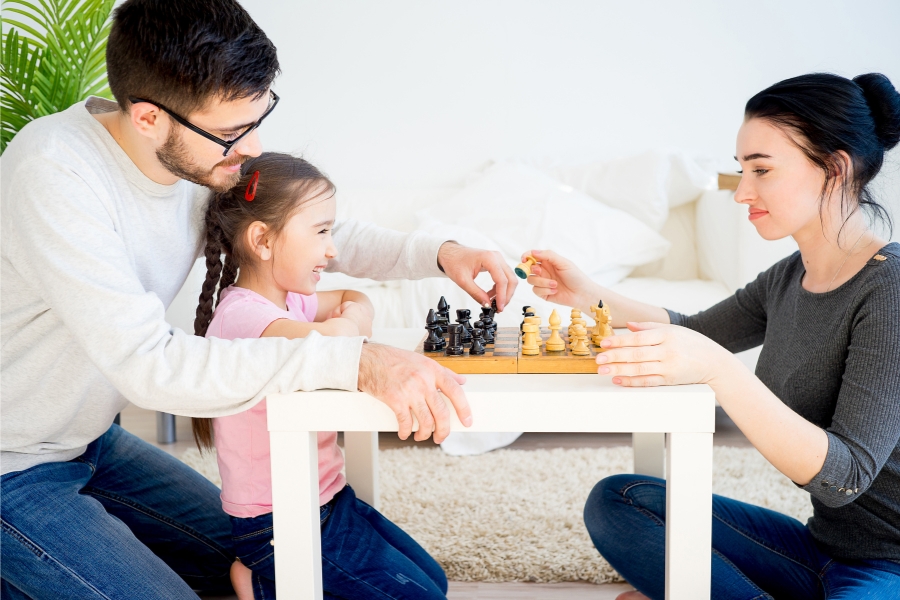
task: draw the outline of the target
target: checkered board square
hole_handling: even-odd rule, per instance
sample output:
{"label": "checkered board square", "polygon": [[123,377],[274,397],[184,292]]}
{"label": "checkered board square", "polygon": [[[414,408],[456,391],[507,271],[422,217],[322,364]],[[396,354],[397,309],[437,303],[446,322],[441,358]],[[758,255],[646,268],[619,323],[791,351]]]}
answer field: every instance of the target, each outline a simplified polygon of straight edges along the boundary
{"label": "checkered board square", "polygon": [[[547,352],[543,343],[539,355],[523,355],[521,349],[521,335],[519,329],[514,327],[501,327],[497,331],[494,344],[487,345],[485,355],[470,356],[467,347],[462,356],[448,356],[443,352],[423,352],[424,337],[415,351],[428,357],[459,374],[506,373],[597,373],[597,366],[595,360],[598,349],[588,342],[591,355],[579,356],[572,354],[570,344],[566,342],[567,350],[556,352]],[[550,336],[550,329],[541,328],[541,337],[545,342]],[[567,329],[563,328],[560,332],[563,339],[567,339]]]}

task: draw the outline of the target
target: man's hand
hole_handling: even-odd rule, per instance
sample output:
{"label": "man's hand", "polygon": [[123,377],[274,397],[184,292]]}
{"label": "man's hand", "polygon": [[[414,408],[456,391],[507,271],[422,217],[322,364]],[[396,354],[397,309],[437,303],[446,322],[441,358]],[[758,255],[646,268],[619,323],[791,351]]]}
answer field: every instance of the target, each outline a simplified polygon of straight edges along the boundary
{"label": "man's hand", "polygon": [[395,412],[399,427],[398,436],[402,439],[407,439],[412,430],[414,416],[420,425],[414,439],[422,442],[433,434],[434,442],[441,443],[450,432],[450,412],[442,396],[447,397],[453,405],[459,419],[467,428],[472,422],[472,414],[461,386],[466,379],[431,360],[415,353],[379,344],[365,343],[362,348],[359,367],[358,388],[388,405]]}
{"label": "man's hand", "polygon": [[[496,298],[497,310],[502,311],[510,300],[516,288],[517,279],[512,270],[506,263],[500,252],[469,248],[453,242],[445,242],[440,248],[438,254],[438,263],[450,279],[464,290],[482,306],[490,306],[491,298]],[[488,271],[495,285],[487,293],[477,286],[474,280],[477,274]]]}

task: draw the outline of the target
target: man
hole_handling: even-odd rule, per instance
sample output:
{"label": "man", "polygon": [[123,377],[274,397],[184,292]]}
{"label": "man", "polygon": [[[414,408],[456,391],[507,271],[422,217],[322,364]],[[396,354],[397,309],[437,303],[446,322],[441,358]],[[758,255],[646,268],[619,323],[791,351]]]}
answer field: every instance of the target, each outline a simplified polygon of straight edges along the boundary
{"label": "man", "polygon": [[[221,416],[247,409],[269,393],[326,388],[364,390],[388,404],[397,415],[402,438],[410,434],[413,414],[421,425],[415,439],[444,439],[449,431],[449,412],[441,394],[450,399],[464,424],[472,419],[458,376],[417,355],[351,338],[208,340],[170,328],[163,312],[183,283],[202,246],[202,218],[209,189],[227,189],[238,179],[241,162],[262,152],[256,129],[278,102],[269,88],[279,69],[274,45],[234,0],[200,0],[166,3],[149,0],[127,0],[116,10],[107,50],[108,78],[118,105],[95,98],[32,123],[21,131],[3,156],[2,189],[2,547],[2,598],[193,598],[193,590],[230,594],[228,574],[233,558],[228,517],[220,509],[217,489],[189,468],[111,424],[128,400],[144,408],[192,416]],[[402,234],[348,221],[334,227],[341,260],[329,268],[380,278],[439,276],[442,270],[482,304],[494,294],[501,309],[514,291],[516,279],[499,255],[416,234]],[[475,286],[474,274],[489,270],[496,286],[487,293]]]}

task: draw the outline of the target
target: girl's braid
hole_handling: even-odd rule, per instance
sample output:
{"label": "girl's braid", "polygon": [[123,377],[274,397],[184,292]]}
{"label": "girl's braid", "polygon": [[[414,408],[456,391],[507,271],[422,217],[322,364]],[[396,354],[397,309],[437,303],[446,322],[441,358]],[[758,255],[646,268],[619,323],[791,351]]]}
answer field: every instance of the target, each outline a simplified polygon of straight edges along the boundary
{"label": "girl's braid", "polygon": [[224,265],[219,283],[219,288],[216,301],[216,307],[221,300],[221,296],[223,291],[234,283],[237,277],[238,271],[238,263],[231,254],[226,251],[226,255]]}
{"label": "girl's braid", "polygon": [[194,323],[194,334],[200,336],[205,336],[213,314],[213,297],[220,279],[223,267],[221,257],[223,250],[222,232],[215,215],[217,200],[214,196],[210,201],[205,217],[206,227],[206,240],[205,253],[207,272],[199,300]]}

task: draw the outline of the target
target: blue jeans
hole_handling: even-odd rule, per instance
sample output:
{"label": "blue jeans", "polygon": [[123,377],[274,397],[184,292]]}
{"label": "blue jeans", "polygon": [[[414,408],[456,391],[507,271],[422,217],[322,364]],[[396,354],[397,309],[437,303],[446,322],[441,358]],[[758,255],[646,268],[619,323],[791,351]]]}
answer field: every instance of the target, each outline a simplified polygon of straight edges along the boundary
{"label": "blue jeans", "polygon": [[[446,599],[447,579],[441,567],[415,540],[369,505],[357,499],[351,487],[347,486],[328,503],[320,507],[320,518],[324,598],[361,599],[406,599],[413,600]],[[271,600],[275,598],[275,567],[272,513],[253,518],[232,518],[233,536],[236,552],[242,563],[253,571],[253,587],[255,600]]]}
{"label": "blue jeans", "polygon": [[180,461],[114,425],[101,437],[89,445],[82,456],[67,462],[48,463],[0,477],[2,504],[0,540],[0,570],[2,574],[2,598],[91,599],[197,599],[195,590],[212,594],[233,594],[228,571],[234,559],[230,520],[222,510],[218,488]]}
{"label": "blue jeans", "polygon": [[[713,500],[712,555],[712,598],[716,600],[785,599],[797,600],[814,599],[857,599],[884,600],[900,598],[900,562],[889,560],[837,560],[819,550],[805,525],[795,519],[771,510],[715,495]],[[664,598],[665,512],[665,480],[639,475],[615,475],[602,480],[592,490],[584,510],[585,525],[598,551],[630,584],[650,598]]]}

